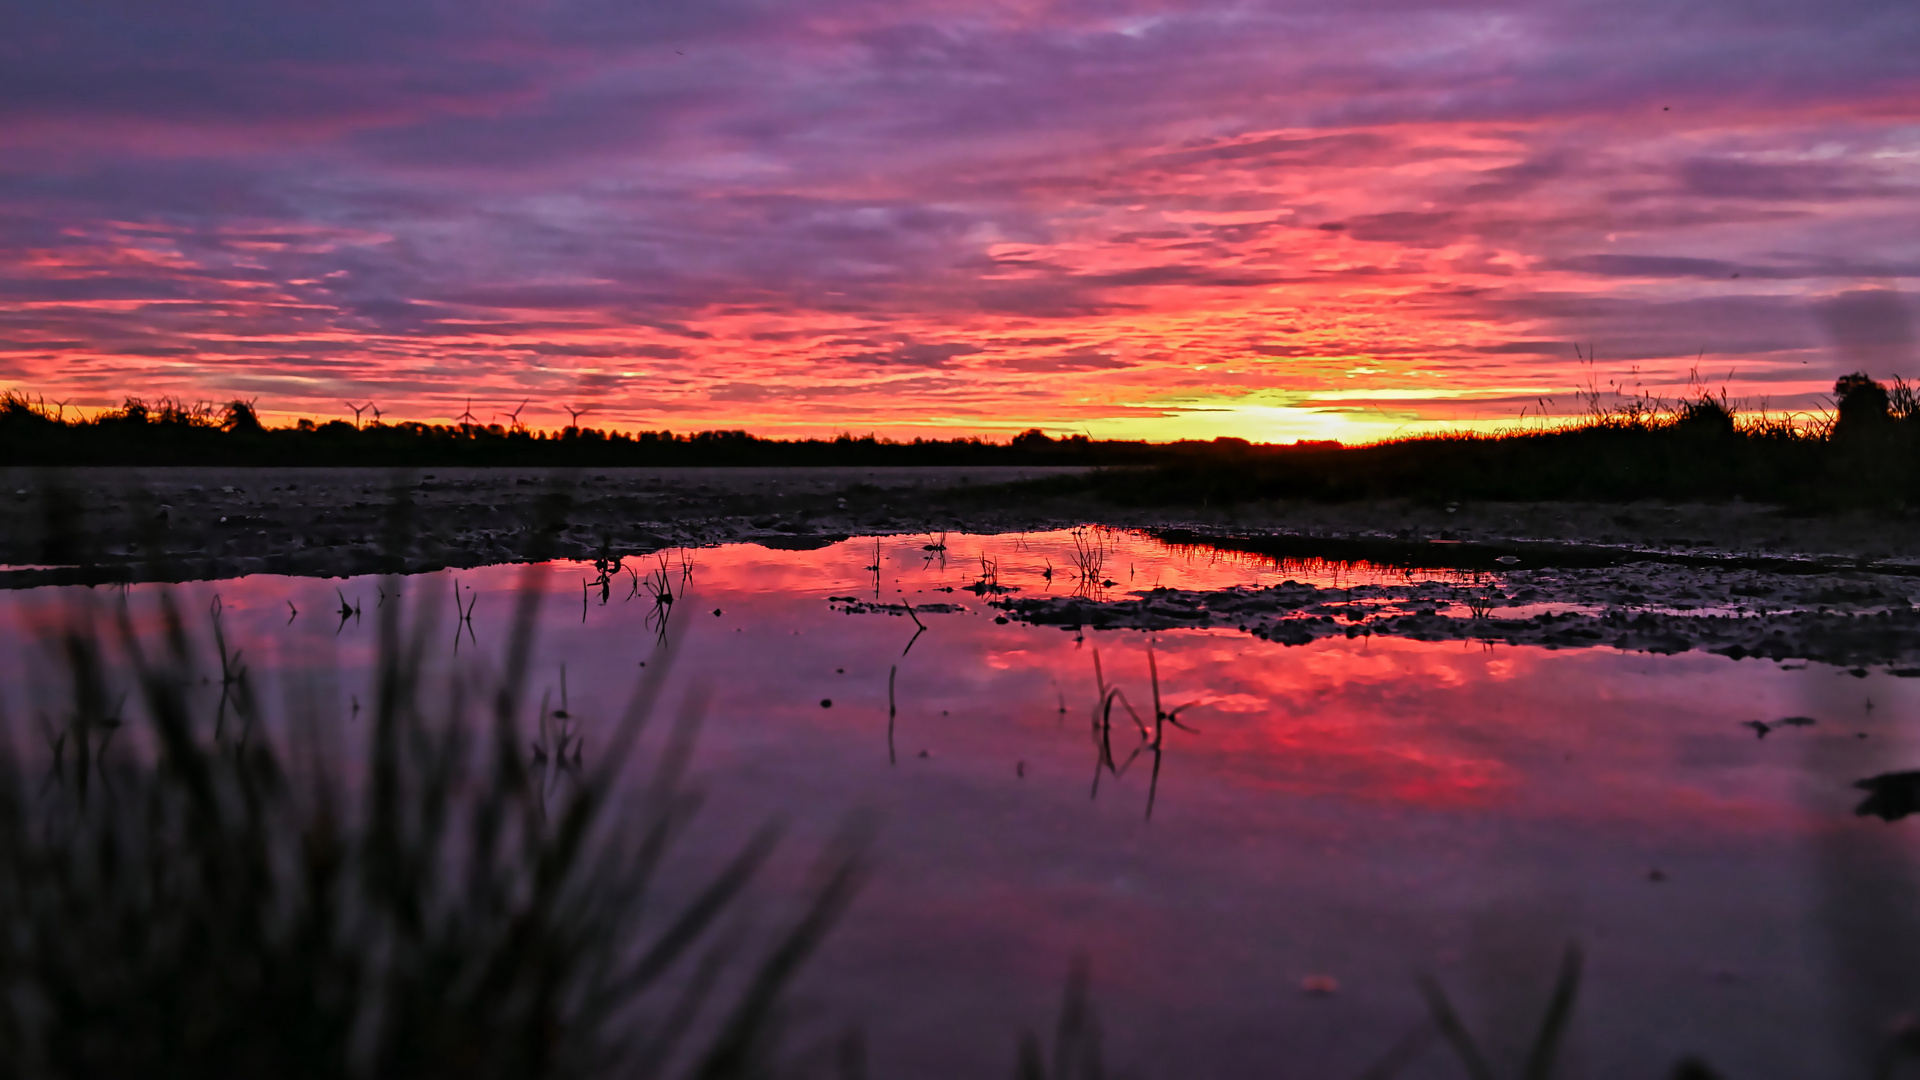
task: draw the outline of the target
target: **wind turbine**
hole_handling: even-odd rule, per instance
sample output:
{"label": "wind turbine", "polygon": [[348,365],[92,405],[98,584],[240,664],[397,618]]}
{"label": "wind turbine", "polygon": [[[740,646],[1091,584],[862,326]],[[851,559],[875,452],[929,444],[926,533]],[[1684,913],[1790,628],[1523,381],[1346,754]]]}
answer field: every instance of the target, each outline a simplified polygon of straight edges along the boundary
{"label": "wind turbine", "polygon": [[580,416],[589,411],[591,407],[585,407],[577,408],[563,404],[562,408],[570,414],[570,427],[578,428],[577,422]]}
{"label": "wind turbine", "polygon": [[509,416],[511,423],[511,428],[515,430],[523,430],[523,427],[519,419],[519,415],[530,401],[530,398],[525,398],[516,409],[509,412],[495,414]]}
{"label": "wind turbine", "polygon": [[361,417],[365,410],[371,406],[371,402],[365,406],[356,406],[350,401],[343,402],[348,408],[354,412],[356,429],[360,428]]}
{"label": "wind turbine", "polygon": [[380,423],[382,412],[371,400],[367,407],[373,414],[376,425]]}
{"label": "wind turbine", "polygon": [[466,400],[466,410],[456,418],[460,423],[464,427],[477,425],[477,417],[471,413],[471,397]]}

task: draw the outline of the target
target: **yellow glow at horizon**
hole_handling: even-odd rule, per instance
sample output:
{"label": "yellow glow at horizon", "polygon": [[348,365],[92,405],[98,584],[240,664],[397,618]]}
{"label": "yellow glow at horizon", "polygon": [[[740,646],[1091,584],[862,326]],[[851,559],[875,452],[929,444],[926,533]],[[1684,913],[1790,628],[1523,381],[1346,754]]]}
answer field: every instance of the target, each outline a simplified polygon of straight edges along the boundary
{"label": "yellow glow at horizon", "polygon": [[1204,441],[1220,437],[1240,438],[1257,443],[1334,440],[1349,446],[1411,436],[1450,432],[1511,430],[1517,425],[1514,417],[1456,420],[1374,410],[1334,409],[1287,405],[1227,404],[1168,408],[1159,415],[1137,415],[1089,420],[1060,434],[1082,429],[1096,439],[1143,440],[1159,442],[1187,439]]}

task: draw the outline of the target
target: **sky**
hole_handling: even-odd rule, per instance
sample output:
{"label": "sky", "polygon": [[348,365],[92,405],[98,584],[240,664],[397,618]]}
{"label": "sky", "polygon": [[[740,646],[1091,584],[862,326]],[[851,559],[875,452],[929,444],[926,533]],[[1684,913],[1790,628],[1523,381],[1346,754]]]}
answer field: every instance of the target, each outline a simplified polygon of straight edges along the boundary
{"label": "sky", "polygon": [[1583,411],[1582,390],[1677,397],[1704,389],[1776,414],[1818,409],[1839,373],[1920,376],[1913,324],[1920,311],[1920,5],[1890,0],[1644,0],[1418,3],[1407,0],[678,0],[182,0],[10,0],[0,11],[0,385],[91,410],[129,396],[256,400],[264,417],[342,418],[371,400],[388,421],[476,418],[558,429],[577,408],[584,424],[629,428],[744,428],[766,435],[1004,436],[1028,427],[1107,438],[1375,439],[1425,430],[1530,424]]}

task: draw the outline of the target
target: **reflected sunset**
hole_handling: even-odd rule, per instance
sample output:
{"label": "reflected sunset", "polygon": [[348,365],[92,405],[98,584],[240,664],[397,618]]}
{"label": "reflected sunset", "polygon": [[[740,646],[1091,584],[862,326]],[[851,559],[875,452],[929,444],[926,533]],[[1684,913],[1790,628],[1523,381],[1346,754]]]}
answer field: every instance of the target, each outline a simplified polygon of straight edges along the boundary
{"label": "reflected sunset", "polygon": [[[877,876],[797,993],[810,1006],[868,1017],[875,1059],[910,1075],[980,1075],[1004,1057],[997,1035],[1045,1002],[1069,948],[1095,950],[1112,1051],[1157,1074],[1239,1075],[1280,1047],[1315,1074],[1349,1075],[1416,1014],[1406,968],[1431,965],[1457,981],[1491,963],[1489,947],[1548,929],[1593,941],[1608,959],[1581,989],[1590,1009],[1635,1033],[1691,1024],[1700,1049],[1769,1077],[1821,1072],[1821,969],[1802,958],[1815,903],[1800,876],[1823,844],[1868,842],[1884,856],[1912,843],[1850,816],[1846,780],[1903,757],[1919,684],[1877,672],[1863,681],[1827,665],[1381,637],[1288,647],[1231,630],[1079,631],[998,621],[974,585],[987,558],[1007,588],[1046,592],[1041,567],[1069,557],[1065,535],[948,536],[944,557],[910,536],[845,542],[798,553],[737,544],[635,558],[602,595],[592,563],[502,566],[390,578],[305,579],[263,575],[172,588],[202,644],[215,595],[230,646],[244,649],[259,693],[345,716],[332,745],[348,746],[372,698],[379,605],[400,605],[428,626],[429,688],[456,670],[481,687],[500,670],[513,608],[530,586],[545,593],[527,696],[576,717],[589,760],[605,746],[637,676],[668,666],[667,700],[705,700],[697,782],[712,798],[690,835],[722,849],[770,817],[812,842],[854,812],[878,822]],[[1117,731],[1120,769],[1102,772],[1089,726],[1099,694],[1094,668],[1151,717],[1150,648],[1167,707],[1184,706],[1158,771]],[[0,608],[0,640],[23,661],[87,604],[106,616],[119,594],[66,588],[11,594]],[[1290,572],[1122,536],[1112,562],[1199,587]],[[1596,1073],[1643,1073],[1663,1052],[1652,1040],[1598,1041],[1583,1053]],[[10,679],[9,709],[34,708],[58,695],[29,659]],[[663,640],[646,574],[664,567],[677,594]],[[139,633],[156,639],[158,585],[128,591]],[[1290,989],[1302,972],[1334,972],[1341,992],[1331,1004]],[[835,597],[876,593],[927,612],[845,611]],[[1741,721],[1813,713],[1812,726],[1761,739]],[[471,635],[459,637],[447,602],[457,579],[475,613]],[[788,860],[773,879],[797,888],[806,867]],[[1449,1076],[1436,1054],[1418,1076]],[[646,781],[651,748],[629,780]],[[1346,582],[1379,579],[1356,566]]]}

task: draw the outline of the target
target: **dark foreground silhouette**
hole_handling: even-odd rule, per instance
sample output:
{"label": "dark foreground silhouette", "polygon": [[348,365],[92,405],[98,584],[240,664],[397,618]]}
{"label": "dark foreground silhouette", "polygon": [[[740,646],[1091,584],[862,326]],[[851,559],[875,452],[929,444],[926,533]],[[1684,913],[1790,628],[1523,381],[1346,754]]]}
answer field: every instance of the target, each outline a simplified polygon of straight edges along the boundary
{"label": "dark foreground silhouette", "polygon": [[1610,410],[1595,406],[1578,425],[1504,434],[1424,436],[1350,448],[1331,442],[1272,445],[1231,438],[1163,443],[1050,437],[1034,429],[1001,444],[977,438],[899,442],[870,436],[798,440],[765,439],[742,431],[612,431],[574,426],[550,433],[513,425],[329,422],[267,429],[247,401],[214,406],[129,399],[120,409],[81,419],[15,392],[0,400],[0,466],[108,465],[382,467],[518,466],[523,467],[1071,465],[1105,467],[1094,475],[1038,481],[1013,490],[1029,497],[1087,493],[1121,505],[1225,505],[1277,498],[1337,501],[1400,497],[1518,501],[1746,500],[1811,509],[1908,505],[1920,499],[1920,409],[1913,388],[1898,378],[1886,386],[1858,372],[1836,381],[1833,412],[1809,422],[1740,414],[1723,394],[1670,405],[1644,398]]}
{"label": "dark foreground silhouette", "polygon": [[[532,751],[520,726],[537,582],[529,579],[497,685],[428,686],[423,657],[429,618],[402,618],[398,599],[380,609],[377,691],[349,737],[315,698],[296,701],[291,718],[265,708],[213,607],[211,671],[204,637],[168,595],[155,611],[79,603],[53,643],[65,662],[71,709],[43,720],[44,752],[22,754],[28,735],[0,716],[0,1012],[0,1074],[29,1080],[112,1076],[342,1078],[676,1076],[718,1078],[764,1075],[782,1054],[776,1038],[786,986],[855,894],[865,873],[860,837],[847,835],[770,942],[746,942],[727,919],[779,841],[771,823],[701,881],[678,869],[683,829],[698,800],[684,782],[698,701],[664,740],[650,786],[618,798],[615,780],[653,710],[665,663],[641,679],[626,713],[585,759],[563,709],[541,717]],[[135,627],[157,614],[157,634]]]}

